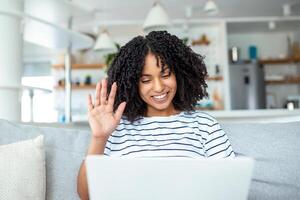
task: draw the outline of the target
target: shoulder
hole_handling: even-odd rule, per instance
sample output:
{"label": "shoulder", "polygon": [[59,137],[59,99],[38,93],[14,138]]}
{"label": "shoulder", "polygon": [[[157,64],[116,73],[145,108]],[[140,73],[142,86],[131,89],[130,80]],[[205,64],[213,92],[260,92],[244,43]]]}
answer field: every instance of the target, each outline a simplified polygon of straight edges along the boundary
{"label": "shoulder", "polygon": [[195,119],[200,123],[213,124],[217,123],[217,120],[213,117],[205,112],[204,112],[200,110],[196,110],[194,111],[184,111],[182,115],[181,116],[185,118],[188,118]]}

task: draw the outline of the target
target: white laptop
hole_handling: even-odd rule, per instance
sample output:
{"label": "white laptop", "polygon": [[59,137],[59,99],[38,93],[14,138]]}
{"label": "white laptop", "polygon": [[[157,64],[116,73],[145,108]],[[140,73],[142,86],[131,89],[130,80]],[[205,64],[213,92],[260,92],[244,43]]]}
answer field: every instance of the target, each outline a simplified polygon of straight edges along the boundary
{"label": "white laptop", "polygon": [[134,158],[98,156],[88,156],[86,161],[90,200],[95,200],[246,200],[250,184],[254,161],[248,158],[207,159],[171,158]]}

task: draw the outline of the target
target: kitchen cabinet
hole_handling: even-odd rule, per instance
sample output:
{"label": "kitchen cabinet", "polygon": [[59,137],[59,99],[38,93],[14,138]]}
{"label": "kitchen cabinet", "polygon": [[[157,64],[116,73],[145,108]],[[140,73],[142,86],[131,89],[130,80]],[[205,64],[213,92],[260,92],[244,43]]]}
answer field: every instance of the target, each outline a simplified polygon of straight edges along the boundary
{"label": "kitchen cabinet", "polygon": [[[287,73],[287,75],[280,77],[282,78],[272,79],[266,79],[265,82],[267,84],[300,84],[300,74],[292,74],[288,75]],[[264,60],[260,60],[259,63],[267,67],[267,66],[271,67],[275,65],[288,65],[292,64],[299,65],[300,61],[300,57],[298,58],[292,58],[278,59]]]}
{"label": "kitchen cabinet", "polygon": [[[293,54],[291,47],[296,42],[300,43],[300,32],[297,28],[300,24],[300,19],[280,18],[275,19],[271,17],[266,17],[264,18],[251,19],[243,20],[237,20],[233,22],[227,22],[228,38],[228,47],[238,47],[240,51],[239,54],[240,60],[249,60],[249,47],[254,45],[257,49],[257,64],[262,66],[264,70],[264,84],[265,90],[266,108],[283,108],[290,96],[300,96],[300,55],[290,55]],[[268,30],[268,22],[274,20],[277,25],[275,30]],[[236,78],[234,77],[230,77],[230,81],[234,82]]]}

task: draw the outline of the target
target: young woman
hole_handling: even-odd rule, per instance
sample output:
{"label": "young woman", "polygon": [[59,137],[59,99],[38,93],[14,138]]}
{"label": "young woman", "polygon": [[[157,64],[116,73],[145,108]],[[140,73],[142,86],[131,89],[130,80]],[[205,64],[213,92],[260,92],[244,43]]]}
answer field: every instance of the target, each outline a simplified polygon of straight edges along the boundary
{"label": "young woman", "polygon": [[[140,36],[134,38],[121,48],[108,71],[108,80],[103,80],[97,84],[94,103],[89,95],[88,99],[89,115],[89,122],[92,132],[91,142],[87,154],[102,154],[110,156],[152,157],[215,157],[219,158],[234,157],[234,153],[226,135],[216,120],[203,112],[195,110],[194,106],[198,101],[207,96],[205,79],[208,74],[202,57],[194,52],[179,39],[165,31],[154,31],[144,37]],[[82,199],[88,199],[85,165],[83,162],[78,177],[78,192]]]}

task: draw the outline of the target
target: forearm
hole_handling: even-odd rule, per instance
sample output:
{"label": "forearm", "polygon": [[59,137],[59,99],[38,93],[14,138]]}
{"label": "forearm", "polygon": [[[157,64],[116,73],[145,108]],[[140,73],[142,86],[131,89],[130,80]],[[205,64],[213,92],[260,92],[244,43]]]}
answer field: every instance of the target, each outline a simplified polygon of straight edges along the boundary
{"label": "forearm", "polygon": [[[79,195],[82,200],[87,200],[89,199],[88,194],[88,186],[87,181],[86,168],[85,161],[83,161],[78,174],[77,183],[77,191]],[[92,138],[89,146],[87,155],[103,155],[105,147],[107,140],[105,139],[96,139]]]}

